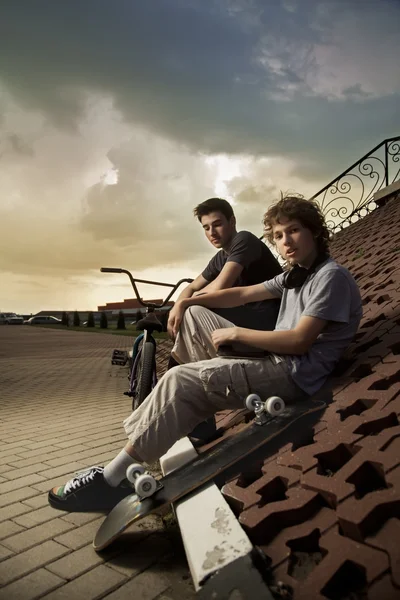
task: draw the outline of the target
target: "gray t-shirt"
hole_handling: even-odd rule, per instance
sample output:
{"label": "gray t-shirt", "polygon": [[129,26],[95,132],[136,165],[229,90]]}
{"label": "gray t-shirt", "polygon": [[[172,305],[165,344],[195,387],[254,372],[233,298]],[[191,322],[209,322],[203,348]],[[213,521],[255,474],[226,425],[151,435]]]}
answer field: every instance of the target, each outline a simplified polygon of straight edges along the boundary
{"label": "gray t-shirt", "polygon": [[289,290],[283,287],[285,274],[281,274],[263,284],[273,295],[281,298],[281,305],[275,330],[289,330],[295,328],[301,316],[313,316],[329,322],[305,355],[287,355],[283,357],[288,363],[290,372],[296,384],[310,395],[314,394],[323,384],[344,351],[352,340],[358,328],[362,315],[362,306],[360,293],[357,284],[348,270],[330,258],[320,265],[301,288]]}

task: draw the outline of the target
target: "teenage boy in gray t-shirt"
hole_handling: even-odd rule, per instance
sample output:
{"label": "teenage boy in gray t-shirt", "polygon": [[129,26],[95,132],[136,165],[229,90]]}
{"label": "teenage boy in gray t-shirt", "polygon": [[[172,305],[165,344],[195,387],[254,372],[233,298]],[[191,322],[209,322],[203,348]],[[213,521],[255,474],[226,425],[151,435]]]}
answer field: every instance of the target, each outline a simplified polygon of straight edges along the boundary
{"label": "teenage boy in gray t-shirt", "polygon": [[[239,343],[265,350],[268,355],[255,359],[219,357],[177,366],[167,372],[142,404],[123,422],[129,441],[121,452],[105,467],[90,467],[63,485],[49,491],[49,502],[54,508],[70,511],[111,509],[118,501],[133,491],[124,484],[127,466],[135,462],[152,463],[203,420],[221,409],[242,407],[245,398],[251,391],[265,398],[279,394],[288,404],[301,401],[320,388],[355,335],[362,315],[361,298],[357,285],[349,272],[329,258],[328,244],[329,234],[322,213],[316,203],[292,196],[283,198],[268,210],[264,218],[266,235],[289,265],[289,271],[266,282],[247,287],[240,287],[182,299],[175,306],[178,319],[187,310],[193,312],[195,317],[212,315],[210,328],[197,331],[199,348]],[[281,306],[276,329],[272,331],[261,331],[238,327],[204,308],[229,307],[281,297]],[[215,318],[222,321],[217,329]]]}
{"label": "teenage boy in gray t-shirt", "polygon": [[[300,288],[290,289],[285,288],[285,273],[263,284],[269,293],[282,299],[281,308],[276,326],[275,332],[295,332],[302,319],[304,324],[304,329],[315,324],[316,331],[321,320],[326,324],[309,347],[304,346],[304,354],[290,353],[275,358],[288,362],[290,375],[300,388],[310,395],[317,391],[331,372],[345,349],[353,339],[362,315],[361,300],[357,285],[348,270],[327,257],[314,271]],[[299,340],[300,345],[299,350],[303,349]]]}

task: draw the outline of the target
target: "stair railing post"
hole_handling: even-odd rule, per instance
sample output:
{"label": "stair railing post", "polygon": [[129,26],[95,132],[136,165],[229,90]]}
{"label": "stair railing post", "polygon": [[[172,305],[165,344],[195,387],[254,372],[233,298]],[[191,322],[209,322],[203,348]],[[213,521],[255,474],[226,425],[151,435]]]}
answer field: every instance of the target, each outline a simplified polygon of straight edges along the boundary
{"label": "stair railing post", "polygon": [[384,145],[385,151],[385,180],[386,188],[389,184],[389,174],[388,155],[388,143],[386,139],[385,142],[385,147]]}

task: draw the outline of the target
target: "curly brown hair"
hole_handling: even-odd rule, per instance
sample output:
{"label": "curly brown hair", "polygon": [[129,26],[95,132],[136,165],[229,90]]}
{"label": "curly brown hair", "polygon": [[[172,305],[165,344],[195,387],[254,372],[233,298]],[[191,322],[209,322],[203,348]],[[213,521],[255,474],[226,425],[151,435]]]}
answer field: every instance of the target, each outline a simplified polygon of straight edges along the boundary
{"label": "curly brown hair", "polygon": [[301,194],[294,194],[286,195],[281,192],[281,199],[269,207],[263,218],[264,230],[264,235],[270,244],[275,245],[273,234],[273,225],[276,223],[281,223],[282,219],[297,220],[305,227],[310,230],[317,243],[318,253],[324,253],[329,255],[329,243],[331,235],[325,221],[325,218],[319,206],[315,201],[305,199]]}

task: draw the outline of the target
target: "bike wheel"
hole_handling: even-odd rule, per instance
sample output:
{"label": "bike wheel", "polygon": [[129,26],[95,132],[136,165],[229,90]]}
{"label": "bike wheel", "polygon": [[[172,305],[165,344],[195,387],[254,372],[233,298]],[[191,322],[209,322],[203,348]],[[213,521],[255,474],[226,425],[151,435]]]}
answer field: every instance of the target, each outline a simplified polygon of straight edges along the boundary
{"label": "bike wheel", "polygon": [[146,341],[142,346],[141,353],[137,367],[137,384],[135,397],[133,400],[133,411],[142,403],[152,390],[153,382],[153,376],[155,368],[155,344],[150,341]]}
{"label": "bike wheel", "polygon": [[132,355],[129,359],[129,366],[130,392],[132,389],[133,382],[134,376],[134,368],[135,360],[145,334],[141,333],[135,340],[132,350]]}

